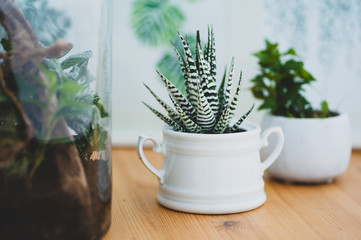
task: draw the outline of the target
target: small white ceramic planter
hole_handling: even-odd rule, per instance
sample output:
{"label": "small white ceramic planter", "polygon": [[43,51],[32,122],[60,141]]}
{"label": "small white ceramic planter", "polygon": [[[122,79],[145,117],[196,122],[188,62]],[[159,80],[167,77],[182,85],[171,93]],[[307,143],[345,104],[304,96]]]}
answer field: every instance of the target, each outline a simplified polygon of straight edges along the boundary
{"label": "small white ceramic planter", "polygon": [[[159,178],[160,185],[157,199],[161,205],[179,211],[203,214],[223,214],[247,211],[258,207],[264,203],[266,199],[264,188],[263,173],[277,157],[281,151],[283,144],[283,134],[279,127],[268,128],[260,137],[260,128],[254,124],[246,122],[241,126],[248,131],[228,134],[199,134],[176,132],[167,127],[163,128],[163,143],[161,144],[152,137],[140,136],[137,147],[139,157],[148,169]],[[153,151],[164,155],[163,165],[160,170],[155,169],[144,156],[143,149],[143,143],[148,140],[154,143]],[[267,159],[261,163],[259,149],[268,144],[267,137],[274,132],[277,136],[277,143],[274,149]]]}
{"label": "small white ceramic planter", "polygon": [[[319,119],[321,118],[290,118],[279,116],[275,116],[267,114],[263,121],[262,127],[281,126],[284,134],[285,140],[284,148],[277,161],[268,169],[268,173],[273,177],[288,182],[315,183],[332,182],[333,179],[345,172],[349,163],[352,145],[351,141],[349,121],[347,115],[342,114],[334,117]],[[261,155],[267,156],[272,149],[264,148]],[[270,146],[274,145],[273,141],[270,137]]]}

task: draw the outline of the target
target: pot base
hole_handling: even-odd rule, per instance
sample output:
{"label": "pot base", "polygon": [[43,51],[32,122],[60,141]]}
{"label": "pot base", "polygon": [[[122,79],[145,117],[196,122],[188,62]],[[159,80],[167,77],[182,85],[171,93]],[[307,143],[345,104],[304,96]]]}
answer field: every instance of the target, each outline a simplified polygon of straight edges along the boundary
{"label": "pot base", "polygon": [[243,196],[242,198],[234,199],[230,198],[226,196],[221,199],[208,198],[200,199],[186,199],[174,198],[165,195],[161,193],[158,193],[157,198],[158,202],[163,206],[170,209],[182,212],[200,214],[228,214],[244,212],[257,208],[264,204],[266,200],[266,195],[264,191],[255,194],[250,196]]}

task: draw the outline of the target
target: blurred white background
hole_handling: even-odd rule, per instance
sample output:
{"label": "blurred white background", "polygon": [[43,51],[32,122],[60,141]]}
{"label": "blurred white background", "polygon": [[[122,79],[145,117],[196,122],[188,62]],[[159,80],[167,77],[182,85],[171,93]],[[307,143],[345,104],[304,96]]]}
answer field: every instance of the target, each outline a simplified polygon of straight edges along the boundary
{"label": "blurred white background", "polygon": [[[202,38],[206,39],[208,25],[213,25],[216,39],[218,78],[220,82],[225,65],[229,65],[231,58],[235,57],[236,77],[238,78],[239,70],[243,70],[243,90],[241,94],[241,103],[238,108],[238,115],[245,113],[253,102],[258,103],[252,96],[249,90],[250,85],[249,80],[257,74],[258,69],[257,60],[252,54],[264,48],[264,41],[266,37],[273,42],[279,42],[281,50],[293,47],[302,58],[307,69],[316,77],[317,83],[306,92],[316,107],[324,99],[328,100],[331,108],[338,111],[347,112],[351,120],[353,143],[355,147],[361,147],[361,94],[361,81],[360,77],[361,69],[361,0],[328,0],[322,1],[300,0],[255,0],[251,1],[243,0],[227,0],[223,1],[211,0],[169,0],[171,4],[178,6],[185,15],[184,25],[179,29],[181,33],[195,33],[199,28]],[[143,43],[137,38],[130,22],[132,11],[132,0],[113,1],[113,35],[113,86],[112,91],[113,103],[113,145],[131,146],[135,144],[139,135],[144,134],[151,135],[161,139],[161,130],[163,123],[142,104],[142,100],[159,109],[156,102],[143,85],[143,81],[163,98],[167,98],[166,91],[159,80],[155,72],[156,64],[165,52],[169,50],[170,44],[158,47],[153,47]],[[264,113],[254,110],[247,119],[260,124]]]}

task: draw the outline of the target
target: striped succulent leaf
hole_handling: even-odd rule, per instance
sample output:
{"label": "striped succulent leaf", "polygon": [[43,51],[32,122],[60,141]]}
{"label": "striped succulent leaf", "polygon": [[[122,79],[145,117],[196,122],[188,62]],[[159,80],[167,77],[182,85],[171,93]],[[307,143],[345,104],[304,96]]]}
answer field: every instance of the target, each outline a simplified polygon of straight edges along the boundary
{"label": "striped succulent leaf", "polygon": [[189,102],[187,98],[173,85],[167,78],[157,71],[157,72],[165,84],[169,92],[175,100],[180,106],[184,112],[192,118],[195,118],[196,116],[196,112],[194,108]]}
{"label": "striped succulent leaf", "polygon": [[163,101],[152,91],[150,87],[149,87],[144,83],[143,83],[144,85],[153,96],[167,112],[169,117],[173,120],[179,125],[182,126],[182,121],[180,117],[176,111],[174,110],[167,104]]}
{"label": "striped succulent leaf", "polygon": [[165,116],[158,111],[153,108],[146,103],[144,101],[143,104],[149,108],[152,112],[167,124],[172,127],[176,131],[182,131],[180,132],[186,131],[180,125],[173,120]]}
{"label": "striped succulent leaf", "polygon": [[198,72],[195,61],[193,59],[192,54],[189,48],[188,44],[180,33],[178,32],[179,37],[182,43],[185,57],[186,68],[187,74],[187,81],[185,82],[186,90],[188,97],[189,101],[192,105],[192,106],[196,108],[198,104],[197,105],[198,96],[197,98],[198,92],[199,80],[198,76]]}
{"label": "striped succulent leaf", "polygon": [[198,72],[201,80],[200,83],[201,88],[207,98],[207,99],[214,114],[217,115],[218,109],[218,96],[216,86],[216,82],[213,82],[213,80],[211,74],[209,70],[209,64],[203,57],[203,55],[201,49],[200,44],[197,44],[197,62],[199,62]]}
{"label": "striped succulent leaf", "polygon": [[236,106],[237,106],[240,93],[241,88],[242,72],[243,71],[241,71],[238,84],[235,94],[231,103],[230,104],[230,117],[232,118],[236,110]]}
{"label": "striped succulent leaf", "polygon": [[182,120],[185,127],[188,132],[198,133],[202,133],[202,128],[189,117],[182,109],[179,105],[173,98],[174,97],[170,96],[180,117]]}
{"label": "striped succulent leaf", "polygon": [[227,67],[225,67],[225,68],[221,83],[218,90],[218,99],[219,103],[218,110],[218,117],[222,113],[226,105],[224,104],[225,102],[225,95],[224,93],[225,89],[225,85],[227,73]]}
{"label": "striped succulent leaf", "polygon": [[212,45],[211,42],[211,33],[209,25],[208,28],[208,40],[206,46],[205,44],[204,53],[204,57],[206,60],[206,61],[210,62],[210,54],[209,56],[210,50],[210,46]]}
{"label": "striped succulent leaf", "polygon": [[[179,51],[178,49],[172,41],[171,43],[177,56],[180,66],[184,79],[186,85],[187,85],[188,73],[186,69],[186,63],[183,57]],[[187,93],[188,95],[188,92]]]}
{"label": "striped succulent leaf", "polygon": [[216,82],[216,55],[215,40],[213,28],[213,26],[211,26],[211,41],[209,49],[210,49],[209,54],[210,71],[212,76],[213,82]]}
{"label": "striped succulent leaf", "polygon": [[216,119],[214,114],[206,97],[201,88],[199,89],[198,102],[197,117],[197,121],[198,125],[202,128],[203,132],[211,132],[213,129],[216,123]]}
{"label": "striped succulent leaf", "polygon": [[253,109],[254,108],[254,104],[253,104],[249,111],[240,118],[234,125],[230,127],[229,132],[236,132],[239,128],[242,122],[246,119]]}
{"label": "striped succulent leaf", "polygon": [[228,126],[229,122],[231,118],[230,119],[229,112],[230,108],[229,105],[226,105],[213,131],[215,133],[223,133]]}
{"label": "striped succulent leaf", "polygon": [[209,81],[213,83],[209,86],[211,89],[211,91],[216,91],[216,60],[215,41],[213,29],[213,25],[211,28],[208,26],[208,41],[205,47],[203,55],[204,55],[204,58],[207,62],[209,66],[209,70],[211,77],[211,78],[213,80]]}
{"label": "striped succulent leaf", "polygon": [[241,87],[242,72],[241,72],[236,91],[231,100],[231,95],[234,65],[234,59],[232,58],[231,65],[228,74],[226,68],[220,86],[217,90],[216,79],[216,67],[215,44],[213,28],[208,28],[208,41],[203,52],[198,31],[197,33],[196,56],[194,60],[187,42],[179,32],[178,34],[183,46],[184,57],[180,52],[173,44],[184,77],[186,89],[186,97],[167,78],[157,71],[168,90],[170,98],[173,103],[175,110],[164,102],[146,85],[145,86],[162,107],[168,112],[168,118],[148,105],[144,103],[147,107],[167,124],[171,126],[177,131],[181,131],[197,133],[213,133],[218,134],[238,131],[240,125],[253,109],[255,105],[232,126],[230,126],[230,122],[235,113],[239,98]]}
{"label": "striped succulent leaf", "polygon": [[225,87],[224,96],[224,101],[225,99],[224,104],[227,105],[229,103],[230,95],[232,87],[233,74],[234,66],[234,58],[232,58],[230,69],[228,76],[227,82]]}

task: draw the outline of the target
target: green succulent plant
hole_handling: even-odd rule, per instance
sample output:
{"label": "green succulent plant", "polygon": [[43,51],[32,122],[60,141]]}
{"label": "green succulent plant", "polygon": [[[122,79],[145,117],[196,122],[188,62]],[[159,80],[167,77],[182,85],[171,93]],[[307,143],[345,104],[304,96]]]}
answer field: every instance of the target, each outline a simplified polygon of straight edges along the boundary
{"label": "green succulent plant", "polygon": [[254,106],[231,126],[230,122],[234,115],[239,98],[242,73],[241,72],[236,91],[234,96],[231,100],[231,95],[233,72],[234,60],[232,59],[230,70],[227,77],[227,71],[225,68],[222,81],[218,89],[216,82],[216,54],[214,33],[213,28],[208,28],[208,40],[202,52],[199,30],[197,31],[196,48],[196,57],[194,60],[188,43],[179,32],[178,34],[182,43],[184,54],[184,58],[178,48],[173,44],[175,52],[178,58],[183,75],[185,88],[185,95],[170,81],[163,75],[157,71],[158,74],[168,90],[170,98],[175,108],[175,110],[162,100],[145,84],[146,87],[167,112],[168,116],[164,115],[146,103],[143,102],[149,109],[168,125],[176,131],[195,133],[206,133],[215,134],[236,132],[240,130],[240,125],[250,113]]}
{"label": "green succulent plant", "polygon": [[268,109],[274,115],[301,118],[308,118],[329,117],[335,115],[336,113],[330,111],[326,101],[321,102],[320,110],[315,110],[303,94],[305,86],[309,85],[316,80],[304,67],[304,63],[298,57],[295,50],[291,48],[282,54],[278,49],[278,44],[265,40],[266,45],[265,49],[255,53],[254,56],[258,58],[258,63],[260,67],[260,73],[255,76],[251,81],[253,84],[251,90],[255,98],[259,99],[263,101],[259,108],[260,109]]}

